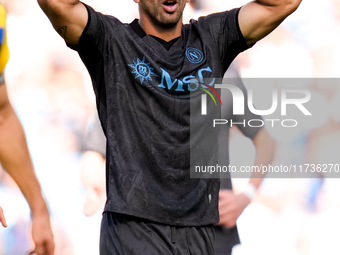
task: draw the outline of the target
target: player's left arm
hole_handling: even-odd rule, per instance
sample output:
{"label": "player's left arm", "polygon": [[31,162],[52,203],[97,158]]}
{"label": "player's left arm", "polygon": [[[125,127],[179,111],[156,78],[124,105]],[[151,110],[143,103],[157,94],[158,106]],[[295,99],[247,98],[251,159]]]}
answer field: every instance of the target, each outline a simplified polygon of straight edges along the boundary
{"label": "player's left arm", "polygon": [[275,29],[283,20],[297,9],[300,4],[302,0],[257,0],[248,3],[242,7],[239,13],[239,23],[240,29],[244,37],[249,45],[253,44],[267,35]]}
{"label": "player's left arm", "polygon": [[[220,220],[219,224],[224,226],[228,228],[234,227],[238,218],[246,207],[250,204],[251,200],[266,174],[260,173],[254,173],[250,179],[248,184],[246,187],[244,192],[239,194],[235,194],[232,190],[220,190],[219,197],[219,210]],[[275,143],[268,133],[265,128],[261,128],[254,138],[252,139],[256,149],[256,158],[255,156],[254,166],[261,166],[269,165],[272,161],[274,156],[275,150]]]}

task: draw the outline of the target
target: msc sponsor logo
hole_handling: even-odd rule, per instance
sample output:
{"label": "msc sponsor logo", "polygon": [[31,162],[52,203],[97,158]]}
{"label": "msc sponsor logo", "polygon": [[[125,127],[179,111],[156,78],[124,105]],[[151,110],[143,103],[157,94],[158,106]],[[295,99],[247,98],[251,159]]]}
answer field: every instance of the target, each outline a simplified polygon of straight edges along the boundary
{"label": "msc sponsor logo", "polygon": [[[203,68],[199,70],[198,69],[197,75],[198,77],[193,76],[195,75],[190,75],[185,77],[181,80],[177,79],[178,78],[172,79],[169,73],[165,70],[161,68],[160,69],[162,70],[162,74],[161,83],[157,86],[159,87],[171,90],[173,87],[176,88],[175,91],[193,91],[197,90],[200,86],[205,89],[209,87],[210,88],[214,85],[215,81],[215,78],[212,78],[212,80],[209,84],[204,83],[205,78],[204,77],[204,72],[212,72],[211,67],[206,67],[208,68]],[[186,85],[185,87],[182,85]]]}
{"label": "msc sponsor logo", "polygon": [[[211,73],[214,71],[209,67],[205,67],[207,68],[202,68],[198,70],[196,76],[192,75],[185,76],[182,80],[175,78],[171,77],[169,73],[161,67],[160,69],[162,72],[160,85],[158,83],[158,87],[170,90],[175,88],[175,91],[194,91],[198,89],[202,89],[210,95],[214,99],[210,92],[205,89],[211,89],[216,95],[216,91],[211,87],[215,85],[214,84],[216,79],[212,77],[210,83],[205,83],[206,77],[205,73]],[[151,77],[155,76],[159,76],[153,72],[154,68],[149,65],[151,64],[146,61],[144,56],[142,60],[137,57],[137,61],[133,61],[133,64],[128,64],[128,66],[132,68],[131,74],[135,74],[135,79],[140,79],[140,82],[142,85],[144,81],[153,81]],[[219,100],[221,102],[220,97]]]}

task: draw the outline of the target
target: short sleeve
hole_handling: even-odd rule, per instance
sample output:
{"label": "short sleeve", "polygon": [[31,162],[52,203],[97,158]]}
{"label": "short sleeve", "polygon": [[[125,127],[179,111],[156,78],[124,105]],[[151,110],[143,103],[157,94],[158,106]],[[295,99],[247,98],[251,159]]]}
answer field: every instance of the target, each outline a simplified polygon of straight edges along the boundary
{"label": "short sleeve", "polygon": [[105,15],[101,13],[96,11],[91,7],[85,4],[88,14],[88,21],[86,26],[79,40],[78,45],[73,45],[67,44],[69,48],[76,50],[79,54],[81,58],[88,70],[90,74],[92,79],[97,79],[93,75],[99,74],[101,70],[97,70],[99,69],[103,61],[103,57],[109,53],[107,51],[112,42],[112,38],[115,34],[116,28],[120,24],[119,20],[109,15]]}
{"label": "short sleeve", "polygon": [[71,45],[67,43],[67,46],[74,50],[76,50],[81,58],[84,64],[88,70],[92,80],[96,94],[98,96],[98,91],[97,85],[102,78],[101,73],[102,75],[103,60],[103,56],[102,49],[104,48],[105,42],[104,19],[104,15],[100,13],[95,11],[88,5],[84,4],[87,10],[88,14],[88,21],[86,26],[81,36],[77,45]]}
{"label": "short sleeve", "polygon": [[219,13],[215,13],[198,19],[199,25],[203,27],[212,37],[218,46],[221,58],[221,63],[224,71],[225,71],[237,55],[250,47],[243,36],[240,29],[238,19],[238,15],[241,8],[237,8],[231,10]]}
{"label": "short sleeve", "polygon": [[[105,112],[106,106],[106,93],[103,85],[104,75],[104,56],[109,54],[106,52],[109,47],[110,41],[110,36],[112,36],[110,29],[114,30],[118,21],[116,18],[97,12],[89,6],[83,3],[87,10],[88,14],[88,22],[79,40],[78,45],[74,45],[66,44],[72,49],[76,50],[87,69],[90,75],[96,97],[97,107],[100,113]],[[100,114],[105,127],[105,118],[102,118],[105,114]]]}
{"label": "short sleeve", "polygon": [[74,50],[78,51],[79,52],[85,46],[89,44],[89,40],[95,42],[95,45],[99,44],[102,40],[104,36],[104,29],[103,18],[100,17],[105,15],[102,14],[97,12],[91,7],[83,3],[83,4],[86,8],[88,13],[88,21],[86,26],[80,38],[78,45],[72,45],[67,43],[67,46]]}

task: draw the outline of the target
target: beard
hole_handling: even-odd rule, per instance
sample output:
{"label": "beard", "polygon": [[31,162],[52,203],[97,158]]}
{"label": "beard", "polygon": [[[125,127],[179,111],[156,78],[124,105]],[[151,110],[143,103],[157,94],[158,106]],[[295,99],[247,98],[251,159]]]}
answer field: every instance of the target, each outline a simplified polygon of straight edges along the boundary
{"label": "beard", "polygon": [[143,12],[149,16],[150,20],[156,25],[162,28],[169,28],[169,29],[174,27],[178,24],[182,17],[183,12],[185,5],[181,0],[178,1],[178,7],[176,11],[172,13],[168,13],[164,11],[161,4],[162,0],[161,0],[156,4],[152,4],[152,1],[146,0],[140,2],[140,6],[139,7],[143,9]]}
{"label": "beard", "polygon": [[[154,23],[160,26],[161,27],[168,28],[172,28],[176,26],[180,20],[182,16],[182,14],[179,14],[174,17],[168,18],[161,14],[159,18],[158,19],[154,18],[153,19]],[[175,15],[174,13],[173,15]]]}

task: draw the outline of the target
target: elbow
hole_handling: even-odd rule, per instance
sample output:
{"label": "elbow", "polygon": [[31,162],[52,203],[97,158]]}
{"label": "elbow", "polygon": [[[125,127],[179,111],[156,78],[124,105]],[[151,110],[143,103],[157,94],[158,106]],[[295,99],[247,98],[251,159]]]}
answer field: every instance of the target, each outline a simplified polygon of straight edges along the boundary
{"label": "elbow", "polygon": [[41,9],[46,13],[46,12],[48,9],[48,8],[51,4],[51,0],[37,0],[38,3]]}
{"label": "elbow", "polygon": [[10,101],[5,101],[7,102],[0,103],[0,127],[4,125],[6,122],[6,121],[12,112],[14,112],[12,107],[9,102]]}
{"label": "elbow", "polygon": [[303,0],[283,0],[285,1],[281,1],[280,4],[276,5],[275,7],[277,11],[277,21],[278,21],[277,25],[278,25],[286,18],[294,12],[295,12],[297,8],[298,8],[302,1]]}
{"label": "elbow", "polygon": [[48,4],[48,0],[37,0],[37,1],[39,5],[42,9],[46,8],[46,7]]}
{"label": "elbow", "polygon": [[37,0],[38,3],[41,9],[47,14],[52,10],[54,10],[58,8],[60,4],[60,1],[58,0]]}
{"label": "elbow", "polygon": [[288,0],[286,1],[285,2],[285,7],[288,13],[288,15],[292,13],[298,8],[302,1],[303,0]]}

